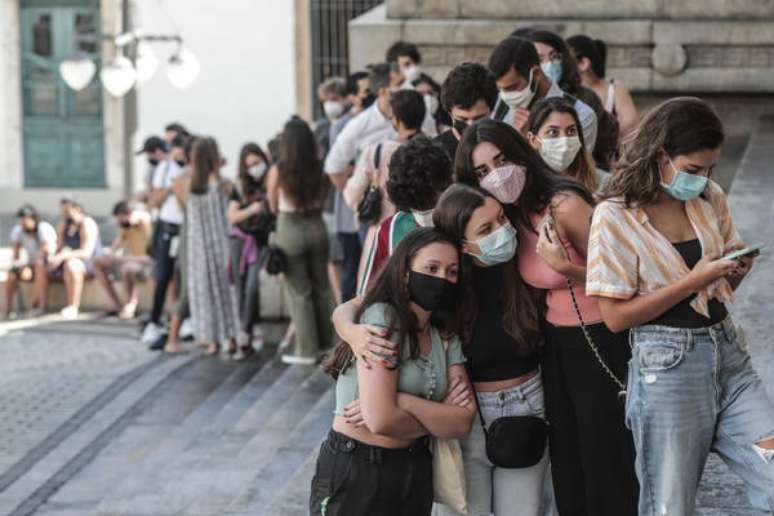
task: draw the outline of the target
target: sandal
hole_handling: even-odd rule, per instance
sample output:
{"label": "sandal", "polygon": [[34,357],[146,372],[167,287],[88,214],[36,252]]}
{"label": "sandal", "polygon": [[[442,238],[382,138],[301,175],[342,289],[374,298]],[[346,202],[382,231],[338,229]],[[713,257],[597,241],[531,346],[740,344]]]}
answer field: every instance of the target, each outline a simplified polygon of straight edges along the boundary
{"label": "sandal", "polygon": [[216,343],[211,343],[207,345],[206,346],[205,356],[214,356],[219,354],[220,350],[220,345]]}

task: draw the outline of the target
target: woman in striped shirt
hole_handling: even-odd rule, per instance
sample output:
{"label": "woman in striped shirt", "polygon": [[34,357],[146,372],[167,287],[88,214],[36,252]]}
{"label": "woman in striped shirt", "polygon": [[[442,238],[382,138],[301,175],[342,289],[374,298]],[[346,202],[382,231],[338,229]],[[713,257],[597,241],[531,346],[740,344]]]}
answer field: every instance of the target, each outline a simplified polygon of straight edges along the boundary
{"label": "woman in striped shirt", "polygon": [[753,257],[727,261],[719,258],[742,245],[722,189],[709,179],[719,156],[724,137],[721,121],[707,104],[696,98],[675,98],[657,107],[644,119],[638,133],[625,145],[624,153],[594,213],[588,247],[587,294],[598,298],[603,320],[612,331],[631,329],[632,358],[629,369],[626,420],[633,433],[637,451],[636,468],[641,487],[639,515],[693,515],[696,492],[707,456],[714,449],[746,483],[752,504],[768,512],[774,510],[774,407],[766,395],[764,386],[751,366],[744,338],[729,316],[725,305],[733,300],[733,291],[752,267]]}

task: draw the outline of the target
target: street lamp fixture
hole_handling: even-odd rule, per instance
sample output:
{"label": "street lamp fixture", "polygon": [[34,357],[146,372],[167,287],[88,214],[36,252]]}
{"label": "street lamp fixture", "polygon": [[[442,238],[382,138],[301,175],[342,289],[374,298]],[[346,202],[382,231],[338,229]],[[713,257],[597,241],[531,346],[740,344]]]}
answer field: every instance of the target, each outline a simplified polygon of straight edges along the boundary
{"label": "street lamp fixture", "polygon": [[[177,51],[169,58],[167,66],[167,77],[174,86],[180,89],[185,89],[196,80],[200,71],[200,64],[196,56],[182,46],[183,40],[180,35],[145,35],[141,28],[116,35],[103,35],[102,38],[112,41],[117,50],[122,53],[113,58],[105,64],[99,74],[104,87],[113,97],[123,97],[137,84],[149,80],[159,68],[159,61],[150,43],[157,42],[172,42],[177,44]],[[96,63],[84,54],[80,53],[69,59],[62,61],[58,69],[64,81],[70,88],[79,91],[89,85],[96,74]],[[126,55],[134,56],[133,60]]]}

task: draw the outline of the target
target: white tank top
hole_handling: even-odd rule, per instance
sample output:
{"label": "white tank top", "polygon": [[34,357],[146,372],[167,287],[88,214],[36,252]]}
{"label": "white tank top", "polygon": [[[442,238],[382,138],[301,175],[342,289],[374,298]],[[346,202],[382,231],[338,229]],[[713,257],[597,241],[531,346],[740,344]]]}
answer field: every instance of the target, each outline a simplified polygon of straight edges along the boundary
{"label": "white tank top", "polygon": [[610,113],[614,113],[615,107],[615,96],[614,83],[614,79],[611,79],[608,84],[608,88],[606,100],[605,105],[605,110]]}

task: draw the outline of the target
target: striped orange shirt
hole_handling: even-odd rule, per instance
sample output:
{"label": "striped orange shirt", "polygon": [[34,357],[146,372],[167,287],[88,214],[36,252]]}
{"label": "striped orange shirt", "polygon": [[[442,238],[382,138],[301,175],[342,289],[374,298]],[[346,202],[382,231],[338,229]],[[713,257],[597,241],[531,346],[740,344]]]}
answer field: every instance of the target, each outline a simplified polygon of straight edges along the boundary
{"label": "striped orange shirt", "polygon": [[[668,239],[651,224],[644,209],[627,207],[621,198],[614,198],[602,202],[596,207],[592,221],[588,250],[586,294],[592,296],[625,299],[655,291],[674,283],[687,275],[690,271],[679,253]],[[724,191],[715,183],[710,181],[705,196],[686,202],[686,212],[701,244],[703,255],[716,252],[722,255],[742,242],[735,227]],[[733,289],[725,278],[721,278],[702,290],[691,303],[692,309],[709,318],[708,300],[714,298],[727,304],[734,301]]]}

